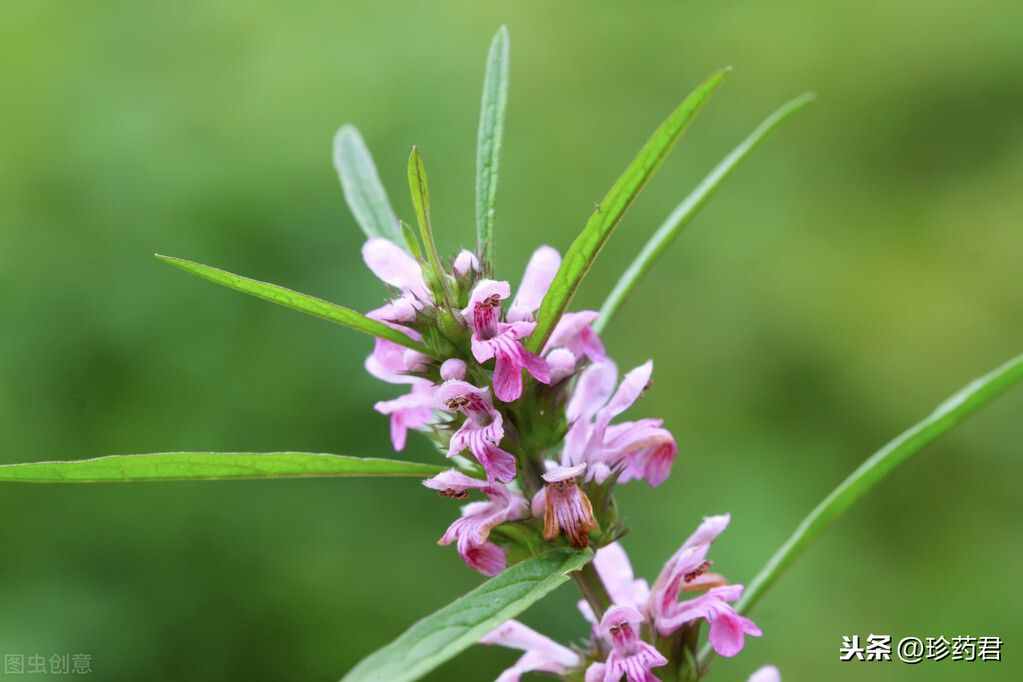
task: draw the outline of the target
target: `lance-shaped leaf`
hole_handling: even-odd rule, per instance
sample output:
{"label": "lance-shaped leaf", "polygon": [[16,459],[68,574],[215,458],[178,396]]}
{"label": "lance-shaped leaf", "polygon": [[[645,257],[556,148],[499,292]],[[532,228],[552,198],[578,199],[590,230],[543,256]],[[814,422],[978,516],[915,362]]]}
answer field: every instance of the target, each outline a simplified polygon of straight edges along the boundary
{"label": "lance-shaped leaf", "polygon": [[509,72],[509,36],[507,27],[502,26],[492,40],[487,58],[478,132],[476,166],[476,216],[477,250],[486,275],[492,272],[494,259],[494,237],[496,218],[496,197],[498,182],[498,174],[508,92]]}
{"label": "lance-shaped leaf", "polygon": [[[971,382],[936,407],[931,414],[889,442],[867,459],[821,502],[812,510],[748,585],[736,607],[740,612],[747,612],[761,599],[782,573],[828,526],[888,475],[891,471],[1023,379],[1023,355],[1019,355],[983,376]],[[712,654],[708,646],[699,654],[704,665]]]}
{"label": "lance-shaped leaf", "polygon": [[434,238],[432,229],[429,187],[424,163],[417,147],[413,146],[408,160],[407,177],[414,209],[420,229],[420,234],[426,253],[431,274],[427,277],[436,298],[445,300],[450,309],[454,309],[453,300],[446,273],[441,262]]}
{"label": "lance-shaped leaf", "polygon": [[356,457],[332,454],[293,452],[239,453],[195,452],[172,452],[165,453],[118,455],[71,461],[53,461],[0,465],[0,482],[45,483],[78,483],[287,478],[332,477],[406,477],[425,478],[445,471],[447,467],[397,460]]}
{"label": "lance-shaped leaf", "polygon": [[786,103],[767,118],[744,140],[725,157],[671,213],[657,230],[619,280],[601,308],[599,316],[593,326],[595,331],[601,332],[624,299],[657,258],[661,255],[712,196],[716,190],[736,167],[784,120],[814,99],[814,94],[807,93]]}
{"label": "lance-shaped leaf", "polygon": [[156,254],[157,258],[167,263],[215,283],[314,316],[377,337],[389,340],[422,353],[429,354],[429,350],[422,344],[378,321],[369,318],[351,309],[283,287],[238,275],[223,270],[184,259]]}
{"label": "lance-shaped leaf", "polygon": [[528,349],[536,353],[543,347],[599,252],[630,205],[667,156],[674,144],[688,127],[709,97],[721,83],[729,69],[722,69],[711,76],[690,93],[656,130],[602,200],[566,253],[561,265],[542,303],[537,320],[538,324],[527,343]]}
{"label": "lance-shaped leaf", "polygon": [[417,622],[391,643],[364,659],[343,678],[341,682],[406,682],[418,679],[473,644],[490,631],[507,620],[513,618],[544,596],[568,580],[568,574],[579,569],[592,559],[592,550],[580,552],[558,549],[514,565],[450,604]]}
{"label": "lance-shaped leaf", "polygon": [[340,179],[344,196],[355,218],[368,238],[383,237],[401,246],[402,237],[398,219],[391,206],[371,155],[359,131],[352,124],[340,127],[334,139],[333,160]]}

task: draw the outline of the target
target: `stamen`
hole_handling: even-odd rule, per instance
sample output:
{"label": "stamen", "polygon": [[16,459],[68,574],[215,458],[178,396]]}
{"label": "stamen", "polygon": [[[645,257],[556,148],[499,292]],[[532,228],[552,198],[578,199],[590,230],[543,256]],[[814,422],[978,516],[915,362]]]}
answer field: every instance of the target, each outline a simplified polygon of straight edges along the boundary
{"label": "stamen", "polygon": [[707,572],[711,566],[711,562],[705,561],[692,571],[687,573],[683,576],[683,580],[685,583],[689,583]]}

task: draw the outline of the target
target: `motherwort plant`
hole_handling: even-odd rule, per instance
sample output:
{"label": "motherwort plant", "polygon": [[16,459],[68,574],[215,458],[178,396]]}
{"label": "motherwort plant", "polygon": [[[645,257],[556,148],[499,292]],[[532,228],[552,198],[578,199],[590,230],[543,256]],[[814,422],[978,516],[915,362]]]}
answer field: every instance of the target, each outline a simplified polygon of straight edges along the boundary
{"label": "motherwort plant", "polygon": [[[600,203],[563,256],[553,246],[538,246],[515,289],[495,259],[496,194],[507,97],[509,35],[503,27],[493,39],[487,61],[478,140],[475,247],[442,257],[435,245],[428,180],[422,155],[413,147],[406,167],[416,228],[397,218],[366,146],[355,127],[342,126],[334,141],[334,160],[347,202],[367,238],[361,250],[366,267],[388,288],[382,305],[364,314],[311,296],[182,259],[160,256],[162,260],[219,284],[346,326],[375,337],[364,368],[381,381],[408,387],[405,395],[373,405],[389,419],[391,444],[402,451],[412,430],[434,443],[444,465],[310,453],[167,453],[0,466],[0,481],[62,482],[320,476],[413,476],[451,503],[453,520],[436,542],[453,546],[466,566],[489,578],[478,588],[424,619],[348,672],[345,682],[416,680],[475,642],[518,649],[524,653],[498,680],[512,682],[528,671],[584,682],[697,680],[707,674],[713,656],[732,657],[742,652],[747,636],[761,637],[761,627],[744,615],[792,560],[820,531],[895,466],[1023,377],[1023,355],[978,379],[867,460],[806,518],[747,588],[711,561],[711,546],[730,524],[729,514],[711,509],[668,560],[652,584],[635,577],[621,540],[626,533],[626,515],[615,500],[619,485],[661,486],[677,465],[678,441],[660,418],[630,418],[629,410],[652,388],[653,360],[622,373],[599,334],[637,282],[742,159],[782,121],[813,99],[806,94],[782,106],[729,154],[665,220],[615,286],[600,310],[568,310],[577,288],[624,213],[727,73],[715,72],[683,100],[652,135]],[[569,579],[580,589],[579,612],[589,625],[583,643],[566,647],[512,619]],[[764,666],[750,682],[777,682],[778,670]],[[630,538],[643,538],[643,528],[633,528]]]}

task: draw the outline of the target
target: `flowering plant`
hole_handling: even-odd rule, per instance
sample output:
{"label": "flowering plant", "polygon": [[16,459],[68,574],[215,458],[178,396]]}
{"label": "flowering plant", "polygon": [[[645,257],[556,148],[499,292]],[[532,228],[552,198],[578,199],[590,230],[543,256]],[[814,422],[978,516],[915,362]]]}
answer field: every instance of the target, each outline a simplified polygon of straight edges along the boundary
{"label": "flowering plant", "polygon": [[[413,147],[407,168],[416,229],[397,218],[365,144],[355,127],[343,126],[336,136],[334,158],[347,202],[367,238],[361,253],[369,270],[387,286],[387,301],[365,315],[314,297],[182,259],[160,256],[162,260],[219,284],[346,326],[375,337],[365,370],[384,382],[408,387],[404,396],[375,403],[374,409],[389,418],[392,448],[402,451],[412,430],[431,440],[447,462],[443,465],[309,453],[167,453],[0,466],[0,481],[65,482],[323,476],[412,476],[447,499],[465,502],[436,542],[453,546],[464,565],[488,578],[481,586],[418,623],[347,673],[344,680],[412,681],[476,642],[519,649],[524,654],[498,679],[511,682],[532,671],[587,682],[700,680],[715,655],[730,658],[742,652],[747,636],[761,637],[761,628],[746,614],[783,570],[828,524],[894,467],[1023,377],[1023,357],[1018,357],[972,383],[866,461],[808,516],[747,587],[731,580],[710,561],[711,546],[732,521],[721,509],[697,523],[651,584],[635,576],[621,541],[629,529],[614,496],[620,485],[659,486],[670,476],[680,450],[675,436],[660,418],[629,419],[627,413],[652,385],[653,361],[621,373],[599,335],[644,273],[744,158],[781,122],[812,99],[807,94],[784,105],[729,154],[665,220],[598,310],[568,310],[583,278],[629,206],[727,74],[720,70],[698,86],[660,125],[601,202],[563,257],[550,245],[536,248],[515,291],[495,260],[496,193],[507,96],[509,35],[501,28],[488,53],[478,143],[476,190],[476,246],[443,259],[435,244],[428,179],[422,155]],[[580,589],[579,613],[589,624],[586,642],[573,648],[556,643],[513,618],[569,579]],[[781,679],[770,665],[753,674],[751,682]]]}

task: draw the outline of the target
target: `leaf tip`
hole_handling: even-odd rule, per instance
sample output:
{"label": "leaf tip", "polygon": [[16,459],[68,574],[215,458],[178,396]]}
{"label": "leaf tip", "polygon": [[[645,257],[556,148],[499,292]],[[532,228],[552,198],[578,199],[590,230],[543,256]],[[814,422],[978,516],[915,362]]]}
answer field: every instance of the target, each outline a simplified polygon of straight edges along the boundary
{"label": "leaf tip", "polygon": [[800,107],[813,102],[818,98],[817,93],[813,91],[808,91],[798,96],[791,101],[792,106]]}

